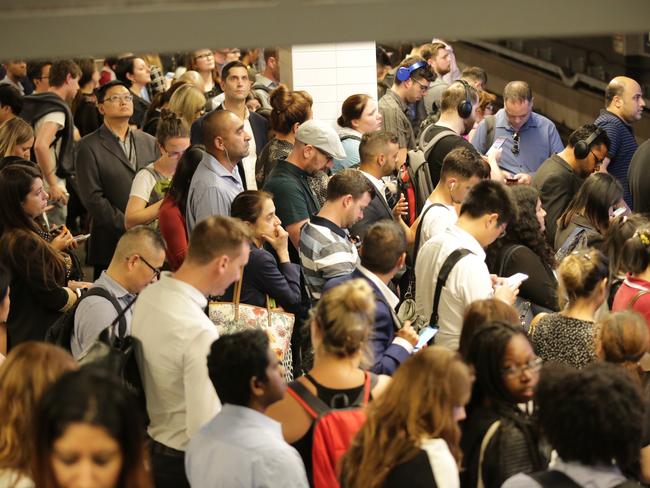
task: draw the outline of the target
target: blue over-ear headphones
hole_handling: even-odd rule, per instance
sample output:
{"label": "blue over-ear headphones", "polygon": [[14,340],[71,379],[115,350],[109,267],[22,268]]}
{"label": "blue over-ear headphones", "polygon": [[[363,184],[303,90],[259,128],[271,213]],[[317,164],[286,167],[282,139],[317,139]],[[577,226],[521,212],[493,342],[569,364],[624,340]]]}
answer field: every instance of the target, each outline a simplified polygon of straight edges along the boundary
{"label": "blue over-ear headphones", "polygon": [[412,73],[418,69],[429,66],[426,61],[417,61],[417,62],[408,67],[401,67],[397,70],[396,75],[397,80],[403,82],[409,79]]}

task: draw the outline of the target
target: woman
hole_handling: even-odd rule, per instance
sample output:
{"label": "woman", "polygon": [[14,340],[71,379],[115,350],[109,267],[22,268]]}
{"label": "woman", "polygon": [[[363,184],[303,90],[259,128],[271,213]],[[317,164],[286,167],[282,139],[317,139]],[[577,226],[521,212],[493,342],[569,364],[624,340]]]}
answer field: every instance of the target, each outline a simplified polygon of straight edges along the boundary
{"label": "woman", "polygon": [[170,100],[175,91],[185,84],[185,82],[178,81],[173,83],[167,91],[155,95],[145,114],[144,122],[142,130],[147,133],[155,137],[158,124],[160,117],[161,109],[168,108]]}
{"label": "woman", "polygon": [[607,302],[610,309],[613,305],[614,298],[617,292],[624,280],[628,271],[623,262],[622,257],[622,251],[626,241],[633,236],[637,229],[641,227],[650,225],[650,223],[646,218],[639,214],[633,214],[629,216],[620,216],[613,219],[610,223],[604,242],[605,253],[609,259],[610,277],[610,289]]}
{"label": "woman", "polygon": [[359,147],[363,134],[381,129],[382,118],[375,100],[369,96],[364,94],[356,94],[350,96],[343,102],[341,115],[337,120],[339,127],[339,136],[347,157],[342,160],[335,159],[332,171],[334,173],[350,167],[360,162]]}
{"label": "woman", "polygon": [[189,239],[185,219],[187,202],[190,184],[195,171],[203,156],[202,146],[191,146],[180,159],[167,193],[161,204],[159,212],[159,226],[161,234],[166,244],[166,257],[171,271],[176,271],[183,262],[187,252]]}
{"label": "woman", "polygon": [[142,97],[146,91],[146,87],[151,81],[150,69],[143,59],[135,56],[128,56],[119,60],[116,69],[116,78],[126,84],[129,88],[133,97],[133,114],[129,121],[130,124],[135,126],[140,129],[143,127],[145,115],[149,105],[149,101]]}
{"label": "woman", "polygon": [[[301,302],[300,266],[290,262],[288,248],[288,234],[281,226],[281,222],[276,215],[272,195],[263,191],[244,191],[235,197],[231,205],[231,216],[248,223],[251,229],[252,239],[249,260],[242,275],[241,303],[265,307],[267,296],[284,309],[294,312]],[[225,301],[231,301],[234,285],[229,288],[224,297]],[[269,244],[277,255],[277,259],[263,247],[265,243]]]}
{"label": "woman", "polygon": [[608,260],[601,252],[594,248],[580,251],[575,251],[564,259],[558,268],[558,294],[561,311],[557,313],[544,314],[535,325],[531,325],[531,339],[539,356],[546,361],[554,361],[570,365],[576,368],[581,368],[596,360],[596,329],[594,324],[596,312],[607,298],[609,273]]}
{"label": "woman", "polygon": [[189,128],[183,119],[170,110],[163,109],[156,133],[157,144],[161,152],[161,157],[138,172],[133,181],[125,212],[125,229],[138,225],[153,223],[158,217],[163,198],[168,190],[179,160],[190,144],[189,133]]}
{"label": "woman", "polygon": [[458,351],[463,358],[466,358],[469,344],[476,331],[484,324],[494,322],[505,322],[516,326],[520,324],[520,318],[517,310],[512,306],[499,299],[491,298],[490,299],[478,300],[471,303],[465,310]]}
{"label": "woman", "polygon": [[46,391],[38,405],[34,421],[34,456],[32,462],[32,469],[35,485],[40,488],[74,488],[78,486],[90,486],[98,488],[152,488],[152,483],[147,467],[148,458],[145,446],[145,436],[138,410],[131,394],[115,379],[104,372],[87,369],[67,373]]}
{"label": "woman", "polygon": [[209,49],[200,49],[191,53],[188,65],[188,70],[192,70],[198,72],[203,82],[203,89],[206,100],[205,111],[211,111],[217,107],[215,100],[221,92],[221,89],[218,82],[218,76],[215,77],[216,66],[213,52]]}
{"label": "woman", "polygon": [[204,95],[196,86],[190,84],[186,84],[176,89],[170,98],[168,108],[179,116],[184,120],[188,127],[191,127],[193,122],[199,118],[203,114],[206,103],[206,99]]}
{"label": "woman", "polygon": [[10,307],[10,286],[11,276],[8,270],[4,266],[0,265],[0,366],[4,360],[7,353],[7,333],[6,324]]}
{"label": "woman", "polygon": [[7,322],[8,336],[8,350],[27,340],[43,340],[47,329],[62,313],[72,307],[77,300],[81,290],[91,284],[73,280],[79,271],[72,256],[63,251],[77,246],[73,237],[65,227],[50,232],[37,224],[36,219],[41,216],[47,204],[48,196],[44,189],[40,171],[32,166],[17,164],[5,167],[0,173],[0,261],[12,274],[11,290],[10,294],[12,305]]}
{"label": "woman", "polygon": [[285,85],[280,85],[270,94],[270,102],[272,106],[270,125],[275,137],[269,141],[259,154],[256,164],[256,180],[258,188],[262,188],[265,181],[279,159],[285,159],[291,151],[295,143],[295,134],[299,126],[307,120],[312,119],[312,107],[313,101],[310,95],[304,91],[289,91]]}
{"label": "woman", "polygon": [[15,117],[0,125],[0,170],[8,164],[19,159],[30,160],[31,150],[34,143],[34,131],[30,124],[29,124],[19,117]]}
{"label": "woman", "polygon": [[604,236],[609,226],[610,219],[618,207],[623,205],[623,190],[619,181],[608,173],[598,172],[590,175],[584,182],[564,212],[559,218],[554,247],[557,252],[556,257],[559,262],[572,251],[585,247],[595,247],[599,249],[603,247]]}
{"label": "woman", "polygon": [[47,388],[66,372],[76,369],[78,365],[70,355],[62,349],[45,343],[29,341],[13,349],[0,369],[0,417],[2,424],[0,431],[0,486],[18,488],[34,488],[30,463],[33,452],[33,417],[37,403]]}
{"label": "woman", "polygon": [[479,486],[498,487],[511,476],[519,472],[530,473],[546,468],[547,460],[539,448],[539,435],[530,415],[517,404],[527,404],[532,400],[539,377],[542,360],[536,356],[528,339],[521,327],[505,323],[496,322],[484,325],[477,330],[469,345],[467,360],[474,369],[476,375],[467,417],[462,426],[461,444],[465,468],[461,475],[461,487],[472,488]]}
{"label": "woman", "polygon": [[79,131],[80,136],[83,137],[98,129],[102,123],[102,117],[97,108],[97,102],[94,91],[99,85],[99,81],[100,75],[93,58],[83,58],[75,61],[80,68],[82,73],[79,80],[79,90],[72,103],[71,109],[74,116],[74,122],[75,126]]}
{"label": "woman", "polygon": [[472,381],[470,370],[457,353],[439,346],[427,348],[410,358],[397,370],[383,396],[370,404],[367,413],[367,420],[354,439],[342,462],[342,485],[347,488],[438,487],[459,487],[460,441],[460,429],[457,423],[465,418],[465,405],[469,400]]}
{"label": "woman", "polygon": [[632,471],[639,480],[645,483],[650,483],[650,410],[650,383],[648,373],[641,364],[649,349],[650,334],[645,321],[639,314],[629,311],[624,311],[611,314],[599,321],[598,357],[603,360],[619,366],[628,371],[634,382],[644,390],[644,399],[646,403],[646,411],[641,444],[640,463]]}
{"label": "woman", "polygon": [[476,115],[474,121],[474,126],[466,136],[464,136],[468,141],[472,141],[477,128],[480,122],[487,116],[492,116],[495,112],[495,104],[497,99],[495,95],[483,90],[479,90],[479,105],[476,111]]}
{"label": "woman", "polygon": [[612,308],[613,312],[627,309],[631,309],[643,315],[650,328],[650,225],[644,225],[637,229],[634,233],[624,244],[621,255],[622,266],[628,271],[626,278],[620,286],[615,296]]}
{"label": "woman", "polygon": [[558,310],[557,297],[556,293],[557,281],[554,275],[555,262],[553,251],[547,243],[545,236],[545,219],[546,213],[542,207],[538,192],[534,187],[527,185],[516,185],[511,188],[512,194],[517,204],[518,212],[517,218],[509,223],[505,235],[488,247],[486,261],[491,272],[503,277],[507,277],[517,273],[524,273],[529,277],[520,285],[518,297],[531,303],[535,313],[539,312],[541,308],[554,311]]}
{"label": "woman", "polygon": [[[315,356],[313,368],[306,374],[297,380],[314,395],[321,399],[333,409],[351,405],[364,389],[366,374],[360,367],[368,342],[374,320],[374,296],[370,287],[364,280],[356,279],[344,283],[325,292],[314,309],[310,326],[311,338]],[[267,415],[281,423],[285,440],[296,448],[303,460],[311,485],[313,480],[312,463],[312,448],[314,420],[292,396],[287,394],[284,399],[271,406],[267,411]],[[384,375],[377,377],[377,382],[371,392],[371,398],[379,398],[390,381],[390,377]]]}

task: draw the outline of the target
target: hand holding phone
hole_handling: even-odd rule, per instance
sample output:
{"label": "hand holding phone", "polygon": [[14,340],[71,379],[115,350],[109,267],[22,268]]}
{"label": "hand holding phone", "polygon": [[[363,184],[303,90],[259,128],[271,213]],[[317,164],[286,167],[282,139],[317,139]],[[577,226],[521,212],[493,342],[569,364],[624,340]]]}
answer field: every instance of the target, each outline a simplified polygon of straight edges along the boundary
{"label": "hand holding phone", "polygon": [[509,277],[505,278],[505,282],[508,286],[512,288],[516,288],[520,286],[522,282],[529,278],[529,276],[524,273],[517,273]]}
{"label": "hand holding phone", "polygon": [[90,233],[88,234],[83,234],[75,236],[74,237],[74,241],[78,243],[86,241],[91,235]]}
{"label": "hand holding phone", "polygon": [[439,329],[437,326],[432,326],[427,326],[420,332],[418,341],[414,348],[414,351],[417,351],[426,345],[436,335]]}

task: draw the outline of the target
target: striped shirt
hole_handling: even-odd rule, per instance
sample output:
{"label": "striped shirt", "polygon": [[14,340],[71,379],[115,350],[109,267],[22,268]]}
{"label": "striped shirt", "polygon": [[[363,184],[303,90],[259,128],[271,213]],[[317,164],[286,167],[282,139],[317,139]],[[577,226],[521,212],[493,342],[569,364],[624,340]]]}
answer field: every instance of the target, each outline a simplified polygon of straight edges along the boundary
{"label": "striped shirt", "polygon": [[610,141],[608,155],[610,162],[606,171],[619,180],[623,187],[624,191],[624,200],[631,209],[633,204],[628,182],[628,171],[631,160],[638,146],[632,127],[614,114],[606,110],[601,110],[600,114],[594,123],[606,132]]}
{"label": "striped shirt", "polygon": [[329,279],[351,273],[355,268],[359,260],[356,246],[350,239],[348,232],[329,220],[319,216],[314,216],[301,230],[299,249],[301,262],[312,300],[316,301],[320,299],[321,294],[324,284]]}

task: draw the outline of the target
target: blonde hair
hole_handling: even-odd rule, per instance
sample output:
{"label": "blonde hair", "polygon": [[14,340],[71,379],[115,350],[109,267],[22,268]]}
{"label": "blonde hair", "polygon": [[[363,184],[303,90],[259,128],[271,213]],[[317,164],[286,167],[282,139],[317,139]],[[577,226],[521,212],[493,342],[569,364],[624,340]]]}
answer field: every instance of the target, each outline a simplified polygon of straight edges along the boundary
{"label": "blonde hair", "polygon": [[360,352],[365,353],[372,326],[375,318],[375,304],[374,293],[366,281],[361,279],[354,279],[341,284],[325,292],[312,312],[311,318],[319,332],[322,340],[318,346],[318,351],[341,358],[348,358]]}
{"label": "blonde hair", "polygon": [[0,157],[4,157],[11,156],[13,151],[18,144],[24,144],[31,139],[34,138],[34,132],[31,126],[26,121],[19,117],[14,117],[0,125]]}
{"label": "blonde hair", "polygon": [[186,70],[176,81],[188,83],[197,87],[203,87],[204,82],[200,75],[197,71],[193,70]]}
{"label": "blonde hair", "polygon": [[369,404],[366,421],[354,439],[348,451],[342,459],[345,486],[349,488],[376,488],[382,486],[388,475],[396,465],[412,460],[418,454],[422,439],[440,438],[445,441],[459,466],[461,459],[460,441],[461,433],[454,415],[454,407],[465,406],[471,394],[472,376],[470,369],[456,352],[440,346],[433,346],[415,354],[398,368],[384,394]]}
{"label": "blonde hair", "polygon": [[181,86],[174,92],[169,101],[168,108],[184,119],[189,128],[192,124],[200,115],[201,110],[205,107],[206,101],[205,95],[195,86],[191,84],[186,84]]}
{"label": "blonde hair", "polygon": [[609,276],[609,262],[607,258],[603,253],[596,249],[589,248],[587,249],[573,252],[565,257],[560,264],[557,270],[558,278],[558,301],[561,309],[570,303],[580,298],[588,298],[596,288],[601,281]]}
{"label": "blonde hair", "polygon": [[631,373],[636,380],[640,381],[642,374],[638,364],[649,348],[650,335],[646,321],[641,315],[633,311],[620,311],[606,316],[598,322],[600,349],[603,359],[608,362],[619,364]]}
{"label": "blonde hair", "polygon": [[0,431],[0,469],[12,469],[28,476],[32,448],[32,418],[36,405],[47,388],[66,372],[79,367],[70,354],[58,347],[40,342],[28,341],[13,348],[0,368],[0,417],[2,424]]}

